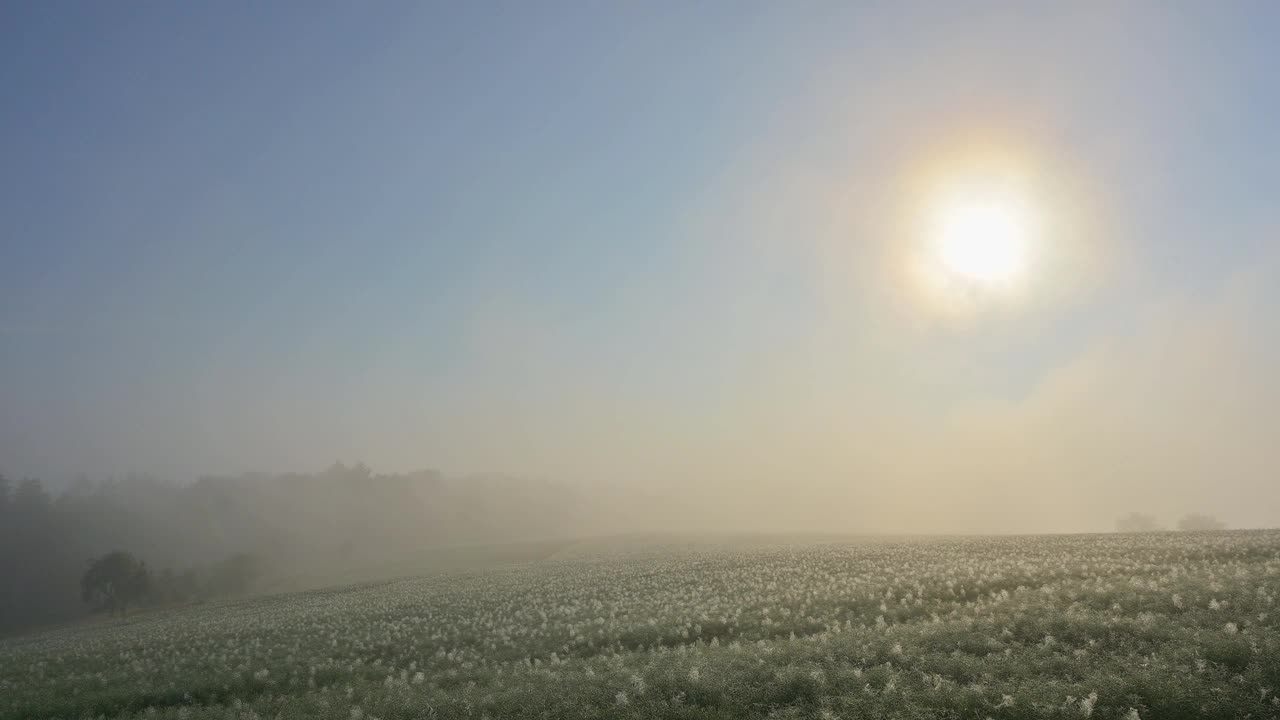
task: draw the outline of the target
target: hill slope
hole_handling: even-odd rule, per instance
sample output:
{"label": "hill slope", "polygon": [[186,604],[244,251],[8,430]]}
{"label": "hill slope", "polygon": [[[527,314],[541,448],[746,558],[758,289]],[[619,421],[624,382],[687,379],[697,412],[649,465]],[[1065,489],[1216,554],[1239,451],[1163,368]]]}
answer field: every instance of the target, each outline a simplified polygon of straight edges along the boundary
{"label": "hill slope", "polygon": [[1280,619],[1280,531],[1195,534],[970,538],[855,544],[825,543],[706,547],[609,554],[284,595],[139,616],[124,623],[61,630],[0,642],[0,717],[316,718],[523,717],[587,718],[894,717],[1274,717],[1280,714]]}

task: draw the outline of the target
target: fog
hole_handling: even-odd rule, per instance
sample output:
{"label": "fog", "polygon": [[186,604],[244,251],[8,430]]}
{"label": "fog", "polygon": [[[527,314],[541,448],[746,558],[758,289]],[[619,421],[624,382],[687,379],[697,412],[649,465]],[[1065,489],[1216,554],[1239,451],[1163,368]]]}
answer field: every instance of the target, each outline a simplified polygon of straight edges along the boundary
{"label": "fog", "polygon": [[[902,351],[890,344],[884,358],[862,356],[843,380],[820,357],[810,356],[804,373],[787,360],[794,348],[782,348],[784,370],[756,377],[751,395],[721,395],[716,408],[669,423],[653,422],[654,403],[668,398],[629,399],[583,378],[557,400],[547,395],[541,421],[513,422],[511,406],[491,398],[494,422],[484,426],[504,473],[374,470],[360,462],[297,473],[183,477],[90,476],[49,484],[50,498],[31,496],[31,482],[11,496],[1,512],[4,631],[81,616],[76,584],[87,558],[127,548],[157,570],[180,576],[182,600],[219,596],[219,564],[241,553],[256,563],[253,576],[231,592],[272,592],[568,557],[578,545],[641,534],[692,539],[794,533],[836,536],[899,534],[1107,532],[1129,511],[1153,515],[1165,529],[1190,512],[1207,513],[1235,528],[1280,525],[1280,448],[1274,442],[1280,331],[1268,321],[1280,267],[1271,256],[1236,274],[1204,301],[1178,297],[1145,306],[1134,322],[1104,340],[1085,343],[1024,390],[997,399],[957,402],[923,416],[891,391],[903,378],[886,365]],[[304,447],[310,425],[284,426],[266,439]],[[357,432],[372,454],[402,459],[410,453]],[[960,372],[947,358],[927,370]],[[518,473],[522,461],[541,472]]]}
{"label": "fog", "polygon": [[[1169,529],[1186,513],[1209,513],[1235,528],[1280,525],[1280,322],[1276,152],[1265,93],[1274,65],[1221,38],[1242,20],[1215,9],[1065,7],[993,17],[948,10],[922,24],[920,8],[883,8],[801,24],[779,6],[724,18],[707,10],[583,12],[564,24],[516,6],[492,16],[439,7],[328,11],[324,21],[218,15],[212,7],[124,21],[104,16],[94,42],[37,8],[0,47],[1,84],[21,89],[4,124],[0,243],[0,470],[11,482],[4,548],[6,608],[25,625],[76,615],[75,579],[87,558],[123,548],[158,569],[194,569],[181,597],[250,589],[202,579],[240,552],[259,561],[253,592],[552,556],[582,539],[627,535],[1063,533],[1112,531],[1125,513],[1148,513]],[[1002,259],[974,231],[953,275],[936,238],[918,238],[948,182],[970,191],[1006,165],[1036,216]]]}

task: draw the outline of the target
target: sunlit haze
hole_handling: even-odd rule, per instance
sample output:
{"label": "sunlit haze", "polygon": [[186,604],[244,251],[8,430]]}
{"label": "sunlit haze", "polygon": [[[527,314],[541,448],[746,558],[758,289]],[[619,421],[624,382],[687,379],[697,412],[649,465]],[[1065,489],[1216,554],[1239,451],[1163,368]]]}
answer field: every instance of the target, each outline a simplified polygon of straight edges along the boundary
{"label": "sunlit haze", "polygon": [[61,488],[136,474],[184,485],[206,476],[323,471],[337,461],[390,475],[432,469],[449,478],[498,477],[565,488],[563,531],[795,531],[871,533],[1071,532],[1109,530],[1124,512],[1149,512],[1168,524],[1188,512],[1208,512],[1237,528],[1280,524],[1280,287],[1278,6],[1264,3],[574,3],[24,3],[0,9],[0,473]]}
{"label": "sunlit haze", "polygon": [[972,197],[959,197],[943,201],[937,211],[936,241],[939,258],[947,270],[959,280],[987,288],[995,288],[1013,282],[1024,269],[1026,248],[1031,231],[1026,207],[1017,199],[998,193],[990,195],[978,192]]}

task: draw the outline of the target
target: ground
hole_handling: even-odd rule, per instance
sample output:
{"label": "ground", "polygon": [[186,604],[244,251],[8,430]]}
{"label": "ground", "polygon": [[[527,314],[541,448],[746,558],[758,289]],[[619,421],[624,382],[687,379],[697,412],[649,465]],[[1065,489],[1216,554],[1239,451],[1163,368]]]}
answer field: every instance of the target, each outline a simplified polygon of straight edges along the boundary
{"label": "ground", "polygon": [[509,567],[443,574],[139,615],[123,622],[75,627],[0,641],[0,718],[160,718],[393,720],[403,718],[1083,718],[1280,718],[1280,531],[754,543],[685,542],[582,550]]}

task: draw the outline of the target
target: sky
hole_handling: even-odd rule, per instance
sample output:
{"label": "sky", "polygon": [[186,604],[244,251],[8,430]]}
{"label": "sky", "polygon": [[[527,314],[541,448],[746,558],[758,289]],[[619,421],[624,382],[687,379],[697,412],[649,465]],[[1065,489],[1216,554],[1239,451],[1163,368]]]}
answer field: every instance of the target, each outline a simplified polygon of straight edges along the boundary
{"label": "sky", "polygon": [[[202,474],[302,470],[361,460],[382,471],[498,472],[596,486],[645,486],[665,498],[808,527],[960,531],[1106,529],[1121,511],[1216,512],[1237,527],[1280,524],[1280,379],[1280,238],[1274,190],[1280,186],[1280,51],[1271,40],[1280,12],[1273,3],[398,3],[28,3],[0,8],[0,473],[54,479],[145,473],[187,482]],[[972,157],[1013,157],[1028,177],[1046,231],[1013,296],[930,291],[910,274],[921,188]]]}

